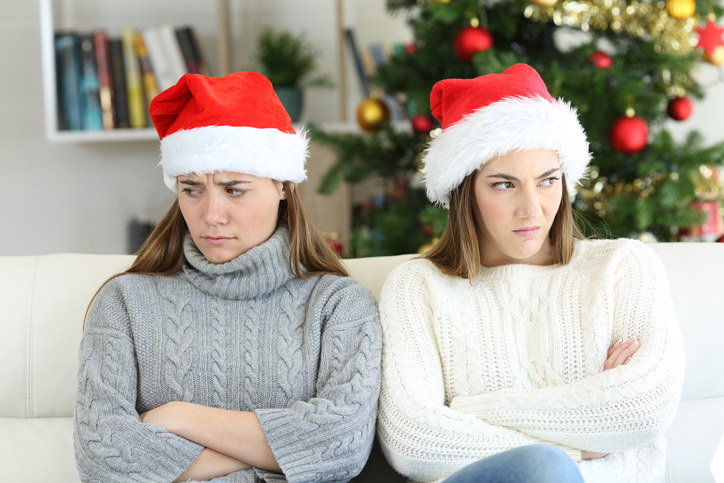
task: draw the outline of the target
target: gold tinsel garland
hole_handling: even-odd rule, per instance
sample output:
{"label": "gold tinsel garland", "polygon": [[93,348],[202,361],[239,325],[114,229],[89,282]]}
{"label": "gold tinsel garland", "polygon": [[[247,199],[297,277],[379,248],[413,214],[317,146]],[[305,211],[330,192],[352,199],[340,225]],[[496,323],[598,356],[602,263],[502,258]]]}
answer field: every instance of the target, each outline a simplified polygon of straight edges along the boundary
{"label": "gold tinsel garland", "polygon": [[673,18],[668,14],[663,1],[615,0],[592,1],[568,0],[561,0],[551,7],[542,7],[532,4],[527,7],[524,13],[527,18],[539,21],[552,21],[558,26],[568,26],[586,32],[590,30],[610,30],[617,34],[626,33],[635,37],[653,42],[656,50],[661,53],[683,53],[695,48],[692,34],[699,21],[696,17],[679,20]]}
{"label": "gold tinsel garland", "polygon": [[[577,198],[583,205],[587,211],[594,212],[603,219],[610,215],[610,201],[613,196],[627,195],[636,198],[646,199],[653,193],[658,190],[662,182],[668,178],[675,181],[679,178],[679,174],[675,172],[667,173],[653,173],[629,182],[619,181],[611,183],[609,179],[600,175],[598,168],[594,166],[590,169],[588,177],[583,179],[577,190]],[[696,200],[716,200],[724,196],[724,178],[720,178],[717,168],[701,165],[691,178],[694,184]],[[679,207],[687,206],[691,200],[679,200]]]}

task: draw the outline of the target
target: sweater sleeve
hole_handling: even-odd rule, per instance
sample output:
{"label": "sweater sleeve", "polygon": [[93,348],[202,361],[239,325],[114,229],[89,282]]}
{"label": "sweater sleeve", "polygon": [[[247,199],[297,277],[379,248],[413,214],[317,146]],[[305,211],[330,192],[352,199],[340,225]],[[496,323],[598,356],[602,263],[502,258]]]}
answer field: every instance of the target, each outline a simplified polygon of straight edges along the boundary
{"label": "sweater sleeve", "polygon": [[[433,481],[448,476],[459,469],[484,457],[523,445],[547,442],[536,437],[477,418],[446,406],[441,364],[434,333],[430,291],[420,264],[427,262],[413,261],[396,268],[385,282],[380,299],[380,312],[383,334],[383,371],[378,428],[381,446],[388,460],[395,470],[407,477],[419,481]],[[580,451],[557,444],[576,461],[580,460]]]}
{"label": "sweater sleeve", "polygon": [[525,390],[506,390],[485,394],[456,397],[450,406],[489,422],[518,430],[533,436],[587,450],[603,452],[618,452],[638,447],[663,434],[674,417],[682,389],[684,368],[683,346],[664,268],[652,250],[637,242],[627,242],[620,250],[620,259],[613,269],[613,339],[636,337],[642,345],[626,365],[591,375],[565,385]]}
{"label": "sweater sleeve", "polygon": [[87,317],[87,323],[80,347],[80,362],[74,422],[74,437],[76,461],[82,481],[173,481],[198,457],[202,447],[153,425],[142,423],[135,408],[137,384],[137,369],[133,342],[130,335],[124,301],[112,280],[99,292]]}
{"label": "sweater sleeve", "polygon": [[310,316],[321,322],[320,357],[315,396],[307,401],[298,401],[286,408],[259,408],[256,412],[270,447],[286,478],[289,482],[306,481],[333,481],[350,479],[360,472],[368,458],[373,441],[379,391],[381,338],[377,308],[373,297],[363,286],[348,278],[325,276],[329,279],[320,282],[324,287],[312,294],[307,323]]}

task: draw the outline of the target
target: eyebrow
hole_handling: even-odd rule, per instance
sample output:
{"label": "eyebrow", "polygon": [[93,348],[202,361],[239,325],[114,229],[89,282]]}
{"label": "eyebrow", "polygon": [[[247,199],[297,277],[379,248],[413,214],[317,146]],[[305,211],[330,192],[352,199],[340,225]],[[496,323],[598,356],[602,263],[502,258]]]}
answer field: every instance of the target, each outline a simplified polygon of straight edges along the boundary
{"label": "eyebrow", "polygon": [[[240,184],[249,184],[253,182],[246,180],[228,180],[230,181],[218,182],[214,184],[225,187],[229,187],[234,186]],[[199,186],[205,184],[201,182],[193,180],[179,180],[179,183],[192,186]]]}
{"label": "eyebrow", "polygon": [[[485,176],[491,178],[499,178],[504,179],[510,181],[519,181],[519,179],[513,176],[501,173],[493,174]],[[541,179],[545,178],[549,176],[557,171],[560,171],[560,166],[547,171],[540,175],[537,179]]]}

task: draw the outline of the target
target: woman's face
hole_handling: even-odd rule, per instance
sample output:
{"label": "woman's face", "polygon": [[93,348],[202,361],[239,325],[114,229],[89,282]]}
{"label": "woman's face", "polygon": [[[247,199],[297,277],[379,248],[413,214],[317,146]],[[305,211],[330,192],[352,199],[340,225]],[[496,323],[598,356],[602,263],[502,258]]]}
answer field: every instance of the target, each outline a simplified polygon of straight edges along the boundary
{"label": "woman's face", "polygon": [[475,203],[474,208],[483,265],[489,267],[515,263],[542,265],[553,263],[552,244],[549,239],[549,233],[562,197],[562,187],[560,165],[557,153],[551,150],[537,149],[526,151],[513,151],[484,163],[476,174],[474,187]]}
{"label": "woman's face", "polygon": [[194,242],[205,258],[214,263],[223,263],[233,260],[250,249],[264,242],[272,235],[276,228],[279,204],[286,196],[281,182],[247,174],[231,172],[219,172],[210,174],[193,174],[177,176],[177,189],[179,206]]}

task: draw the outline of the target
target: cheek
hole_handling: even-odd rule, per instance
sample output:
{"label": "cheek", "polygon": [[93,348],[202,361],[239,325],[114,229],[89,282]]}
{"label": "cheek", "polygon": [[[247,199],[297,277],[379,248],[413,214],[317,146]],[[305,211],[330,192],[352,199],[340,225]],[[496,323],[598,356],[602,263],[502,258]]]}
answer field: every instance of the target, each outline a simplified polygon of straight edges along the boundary
{"label": "cheek", "polygon": [[189,230],[193,237],[197,223],[198,218],[197,213],[198,210],[194,210],[193,206],[188,204],[184,202],[179,198],[179,208]]}
{"label": "cheek", "polygon": [[243,224],[249,226],[255,226],[261,228],[267,228],[270,226],[276,226],[278,210],[278,202],[271,199],[258,204],[254,207],[247,206],[239,212],[237,219]]}
{"label": "cheek", "polygon": [[506,203],[483,196],[476,196],[475,214],[479,225],[483,223],[487,226],[490,226],[498,221],[503,219],[509,211],[509,207],[506,206]]}
{"label": "cheek", "polygon": [[561,190],[557,190],[552,193],[550,197],[546,198],[544,204],[549,213],[553,215],[557,212],[561,204],[562,194]]}

